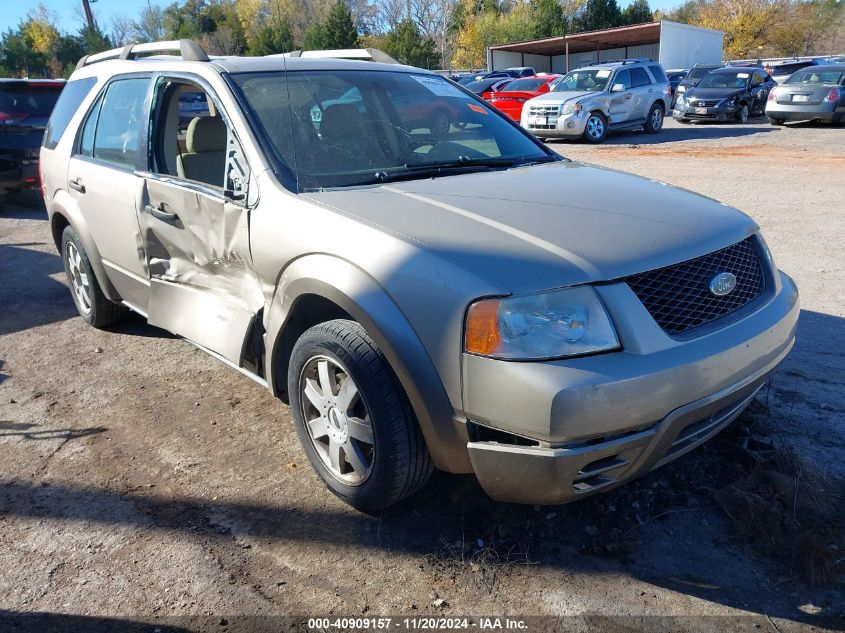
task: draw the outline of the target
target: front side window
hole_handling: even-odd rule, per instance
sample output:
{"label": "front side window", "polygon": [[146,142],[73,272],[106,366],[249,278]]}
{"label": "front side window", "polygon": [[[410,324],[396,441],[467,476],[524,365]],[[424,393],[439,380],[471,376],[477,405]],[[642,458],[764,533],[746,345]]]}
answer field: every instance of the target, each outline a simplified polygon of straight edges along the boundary
{"label": "front side window", "polygon": [[755,73],[752,79],[752,86],[759,86],[763,84],[764,82],[764,78],[762,74],[760,73]]}
{"label": "front side window", "polygon": [[626,69],[618,72],[614,80],[614,85],[618,84],[622,85],[624,90],[629,90],[632,86],[631,76],[629,70]]}
{"label": "front side window", "polygon": [[490,108],[441,77],[398,72],[347,70],[248,73],[232,75],[258,125],[257,135],[265,139],[283,174],[290,172],[300,190],[364,184],[425,175],[427,170],[447,167],[458,170],[483,164],[504,166],[532,161],[555,160],[553,155]]}
{"label": "front side window", "polygon": [[80,153],[84,154],[86,147],[90,145],[90,156],[96,160],[128,168],[134,168],[138,158],[146,116],[145,103],[151,79],[145,77],[116,80],[107,86],[106,91],[89,114],[80,143]]}
{"label": "front side window", "polygon": [[554,91],[576,91],[601,92],[607,87],[612,71],[607,69],[595,69],[593,70],[577,70],[569,72],[560,80],[554,85]]}

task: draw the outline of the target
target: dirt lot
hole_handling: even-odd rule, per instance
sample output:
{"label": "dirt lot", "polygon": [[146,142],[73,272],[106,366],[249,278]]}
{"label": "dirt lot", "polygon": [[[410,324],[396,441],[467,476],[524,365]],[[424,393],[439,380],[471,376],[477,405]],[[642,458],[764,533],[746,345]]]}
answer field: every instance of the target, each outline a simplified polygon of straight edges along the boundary
{"label": "dirt lot", "polygon": [[[775,128],[766,124],[681,126],[671,122],[658,137],[626,132],[600,147],[560,142],[552,146],[571,158],[623,169],[709,195],[748,212],[762,226],[778,265],[796,279],[803,295],[800,337],[794,352],[752,409],[711,443],[657,472],[609,494],[559,508],[508,506],[489,502],[472,477],[435,476],[422,494],[377,517],[362,516],[328,495],[303,459],[287,408],[248,379],[136,317],[114,331],[94,331],[77,318],[40,204],[33,197],[17,201],[0,219],[0,565],[0,630],[15,623],[29,631],[55,624],[95,630],[154,630],[152,626],[217,631],[289,626],[294,623],[265,615],[568,615],[567,620],[536,622],[560,630],[832,630],[845,628],[845,551],[842,498],[845,462],[845,128],[803,125]],[[767,487],[754,478],[762,471],[780,479]],[[69,615],[50,619],[25,619],[32,612]]]}

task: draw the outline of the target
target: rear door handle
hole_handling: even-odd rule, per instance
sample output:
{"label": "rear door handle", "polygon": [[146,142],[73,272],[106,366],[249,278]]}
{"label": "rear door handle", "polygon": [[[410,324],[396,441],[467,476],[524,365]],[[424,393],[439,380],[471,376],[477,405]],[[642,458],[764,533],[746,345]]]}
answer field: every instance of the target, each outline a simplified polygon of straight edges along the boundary
{"label": "rear door handle", "polygon": [[145,211],[154,217],[162,221],[170,223],[176,223],[179,219],[177,214],[166,211],[166,206],[162,201],[157,208],[150,204],[144,206]]}
{"label": "rear door handle", "polygon": [[83,194],[86,192],[86,188],[82,182],[79,178],[69,181],[69,186],[76,191]]}

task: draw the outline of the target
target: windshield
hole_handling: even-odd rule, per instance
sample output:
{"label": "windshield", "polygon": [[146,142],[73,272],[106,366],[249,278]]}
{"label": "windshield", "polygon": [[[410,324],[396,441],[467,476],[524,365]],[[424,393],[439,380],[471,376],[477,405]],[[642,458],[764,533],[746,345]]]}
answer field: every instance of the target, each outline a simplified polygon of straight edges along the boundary
{"label": "windshield", "polygon": [[487,105],[441,77],[398,72],[347,70],[245,73],[231,76],[239,87],[258,128],[257,135],[266,140],[268,154],[275,158],[281,174],[293,180],[299,190],[366,184],[410,177],[410,172],[425,177],[447,173],[428,174],[422,169],[448,167],[459,171],[480,166],[501,168],[538,161],[556,160],[553,155]]}
{"label": "windshield", "polygon": [[44,86],[22,83],[16,83],[0,84],[0,113],[12,116],[34,116],[49,117],[64,86],[63,84]]}
{"label": "windshield", "polygon": [[845,69],[841,70],[832,70],[809,69],[796,72],[787,79],[785,83],[790,84],[806,83],[809,84],[836,84],[840,83],[845,75]]}
{"label": "windshield", "polygon": [[594,69],[592,70],[578,70],[568,73],[554,85],[553,91],[581,91],[598,92],[603,91],[606,87],[613,71],[606,69]]}
{"label": "windshield", "polygon": [[535,91],[547,81],[545,79],[526,78],[528,79],[519,79],[512,82],[500,90],[504,92],[519,91]]}
{"label": "windshield", "polygon": [[701,80],[697,86],[699,88],[744,88],[747,84],[751,75],[749,71],[729,71],[725,72],[714,72],[709,74]]}
{"label": "windshield", "polygon": [[686,80],[698,80],[702,78],[712,71],[714,68],[692,68],[689,72],[684,78]]}

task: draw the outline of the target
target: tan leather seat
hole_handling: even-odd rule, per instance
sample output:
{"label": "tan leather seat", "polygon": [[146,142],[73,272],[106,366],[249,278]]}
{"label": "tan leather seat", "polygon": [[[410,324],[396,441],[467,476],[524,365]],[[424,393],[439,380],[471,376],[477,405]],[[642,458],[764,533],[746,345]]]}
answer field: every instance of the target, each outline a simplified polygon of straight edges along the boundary
{"label": "tan leather seat", "polygon": [[225,160],[225,153],[227,138],[227,129],[219,115],[193,118],[188,127],[186,137],[186,146],[187,152],[177,156],[177,173],[180,177],[208,184],[218,187],[223,187]]}

